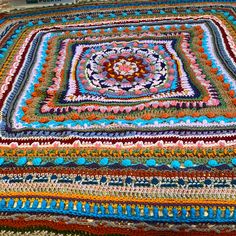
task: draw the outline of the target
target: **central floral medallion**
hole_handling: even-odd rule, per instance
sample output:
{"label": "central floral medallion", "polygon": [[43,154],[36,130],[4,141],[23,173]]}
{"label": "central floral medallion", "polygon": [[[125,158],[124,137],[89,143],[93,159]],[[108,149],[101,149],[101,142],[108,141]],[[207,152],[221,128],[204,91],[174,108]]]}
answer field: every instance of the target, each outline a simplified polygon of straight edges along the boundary
{"label": "central floral medallion", "polygon": [[152,88],[157,88],[165,82],[167,78],[167,65],[165,60],[158,53],[153,50],[142,48],[125,46],[127,47],[115,47],[111,48],[103,46],[102,50],[94,53],[87,63],[86,68],[86,76],[90,84],[95,88],[100,88],[100,92],[114,92],[120,95],[123,95],[129,93],[140,94],[140,92],[148,92]]}

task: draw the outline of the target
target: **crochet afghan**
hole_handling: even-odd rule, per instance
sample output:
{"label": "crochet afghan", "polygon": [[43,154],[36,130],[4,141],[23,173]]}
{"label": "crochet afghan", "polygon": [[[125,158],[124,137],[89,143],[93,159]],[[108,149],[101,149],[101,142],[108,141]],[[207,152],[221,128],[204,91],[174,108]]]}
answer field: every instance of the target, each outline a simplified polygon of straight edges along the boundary
{"label": "crochet afghan", "polygon": [[71,5],[16,11],[0,14],[0,235],[112,235],[135,235],[139,236],[160,235],[214,235],[220,232],[224,235],[235,235],[236,231],[236,78],[236,1],[167,1],[155,2],[129,2]]}

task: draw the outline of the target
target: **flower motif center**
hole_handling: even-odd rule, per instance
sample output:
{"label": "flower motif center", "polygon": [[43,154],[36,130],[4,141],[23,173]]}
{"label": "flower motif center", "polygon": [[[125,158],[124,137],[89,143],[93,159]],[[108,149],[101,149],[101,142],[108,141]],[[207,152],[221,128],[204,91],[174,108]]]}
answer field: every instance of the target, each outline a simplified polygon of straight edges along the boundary
{"label": "flower motif center", "polygon": [[136,63],[128,61],[124,59],[121,59],[121,60],[115,63],[113,67],[113,68],[117,75],[124,75],[122,76],[132,75],[139,70],[137,65],[136,64]]}

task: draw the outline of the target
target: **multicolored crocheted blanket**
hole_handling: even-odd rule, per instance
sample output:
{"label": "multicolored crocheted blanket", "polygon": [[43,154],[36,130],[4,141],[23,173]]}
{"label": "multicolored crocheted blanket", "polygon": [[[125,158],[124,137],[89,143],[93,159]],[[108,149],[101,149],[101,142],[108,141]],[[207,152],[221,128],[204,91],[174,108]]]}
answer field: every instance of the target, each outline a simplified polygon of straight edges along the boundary
{"label": "multicolored crocheted blanket", "polygon": [[200,1],[161,1],[155,2],[142,2],[85,4],[17,11],[0,14],[0,235],[86,235],[107,234],[144,236],[153,235],[204,235],[220,233],[236,235],[236,51],[236,1],[208,2]]}

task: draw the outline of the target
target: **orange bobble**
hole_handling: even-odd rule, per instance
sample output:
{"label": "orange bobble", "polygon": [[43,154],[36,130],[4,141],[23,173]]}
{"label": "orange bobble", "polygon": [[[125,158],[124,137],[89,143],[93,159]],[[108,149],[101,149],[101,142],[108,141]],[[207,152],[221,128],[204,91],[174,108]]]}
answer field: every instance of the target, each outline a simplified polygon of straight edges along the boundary
{"label": "orange bobble", "polygon": [[196,43],[200,46],[202,46],[202,41],[200,40]]}
{"label": "orange bobble", "polygon": [[183,30],[187,29],[186,28],[186,26],[185,25],[181,25],[180,29]]}
{"label": "orange bobble", "polygon": [[203,97],[202,101],[205,102],[207,102],[209,100],[209,96],[204,96],[206,97]]}
{"label": "orange bobble", "polygon": [[[46,72],[46,69],[42,69],[41,72],[43,74],[47,73]],[[47,59],[47,58],[46,57],[46,59]]]}
{"label": "orange bobble", "polygon": [[229,92],[228,90],[228,94],[231,95],[229,96],[233,98],[235,95],[235,91],[234,90],[230,90]]}
{"label": "orange bobble", "polygon": [[118,33],[118,29],[116,27],[112,29],[113,34],[114,33]]}
{"label": "orange bobble", "polygon": [[24,116],[23,115],[22,120],[26,122],[26,123],[30,123],[30,119],[28,117]]}
{"label": "orange bobble", "polygon": [[87,34],[91,35],[93,33],[91,29],[89,29],[88,31],[87,29]]}
{"label": "orange bobble", "polygon": [[161,116],[161,118],[168,118],[169,116],[169,114],[167,113],[162,113]]}
{"label": "orange bobble", "polygon": [[201,58],[206,59],[208,58],[207,54],[203,54],[202,53]]}
{"label": "orange bobble", "polygon": [[206,62],[205,62],[208,66],[212,66],[212,61],[210,60],[206,60]]}
{"label": "orange bobble", "polygon": [[219,75],[218,77],[217,75],[217,80],[222,81],[224,80],[224,76],[223,75]]}
{"label": "orange bobble", "polygon": [[206,116],[209,118],[213,118],[217,115],[216,114],[212,112],[208,112],[207,114],[206,112]]}
{"label": "orange bobble", "polygon": [[73,114],[71,117],[72,120],[78,120],[79,119],[79,115],[77,114]]}
{"label": "orange bobble", "polygon": [[91,121],[92,120],[96,120],[97,118],[97,116],[95,114],[92,114],[86,118]]}
{"label": "orange bobble", "polygon": [[49,118],[45,117],[43,117],[38,121],[42,123],[47,123],[49,120]]}
{"label": "orange bobble", "polygon": [[107,116],[107,119],[112,120],[114,120],[116,117],[113,115],[109,115],[111,116]]}
{"label": "orange bobble", "polygon": [[217,68],[211,68],[210,71],[212,73],[217,74],[218,70]]}
{"label": "orange bobble", "polygon": [[151,32],[155,32],[155,29],[152,25],[149,30]]}
{"label": "orange bobble", "polygon": [[61,122],[65,120],[65,117],[59,116],[58,116],[54,119],[57,121]]}
{"label": "orange bobble", "polygon": [[22,109],[24,112],[28,111],[29,108],[27,107],[22,107]]}
{"label": "orange bobble", "polygon": [[236,98],[233,98],[232,101],[235,106],[236,104]]}
{"label": "orange bobble", "polygon": [[26,99],[26,104],[28,105],[32,103],[34,101],[32,99],[28,99],[27,101]]}
{"label": "orange bobble", "polygon": [[165,31],[167,29],[165,27],[161,26],[160,29],[161,31]]}
{"label": "orange bobble", "polygon": [[33,97],[37,97],[38,95],[39,94],[35,91],[31,93],[32,98]]}
{"label": "orange bobble", "polygon": [[136,31],[141,32],[142,31],[142,27],[140,26],[139,25],[136,29]]}
{"label": "orange bobble", "polygon": [[151,114],[146,114],[142,116],[142,119],[146,120],[150,120],[152,118]]}
{"label": "orange bobble", "polygon": [[225,114],[224,112],[224,116],[228,118],[233,118],[234,116],[234,114],[230,112],[226,112]]}
{"label": "orange bobble", "polygon": [[45,80],[45,79],[41,77],[40,79],[39,77],[39,82],[44,82]]}
{"label": "orange bobble", "polygon": [[225,90],[229,90],[230,88],[230,84],[226,83],[224,83],[223,86]]}
{"label": "orange bobble", "polygon": [[203,34],[199,34],[198,37],[199,39],[203,39]]}
{"label": "orange bobble", "polygon": [[129,33],[131,31],[127,28],[125,28],[124,32],[127,33]]}
{"label": "orange bobble", "polygon": [[79,33],[78,31],[77,36],[82,37],[83,35],[80,31]]}
{"label": "orange bobble", "polygon": [[199,112],[193,112],[191,115],[194,117],[199,117],[200,116]]}
{"label": "orange bobble", "polygon": [[124,118],[127,120],[134,120],[135,118],[131,116],[128,115]]}
{"label": "orange bobble", "polygon": [[204,52],[204,48],[203,47],[199,47],[198,51],[202,53]]}
{"label": "orange bobble", "polygon": [[184,117],[185,116],[185,112],[181,111],[179,112],[178,112],[176,116],[179,117]]}
{"label": "orange bobble", "polygon": [[197,30],[197,31],[202,29],[201,26],[198,25],[198,26],[193,27]]}
{"label": "orange bobble", "polygon": [[173,25],[170,29],[171,31],[175,31],[176,29],[175,25],[174,27]]}

